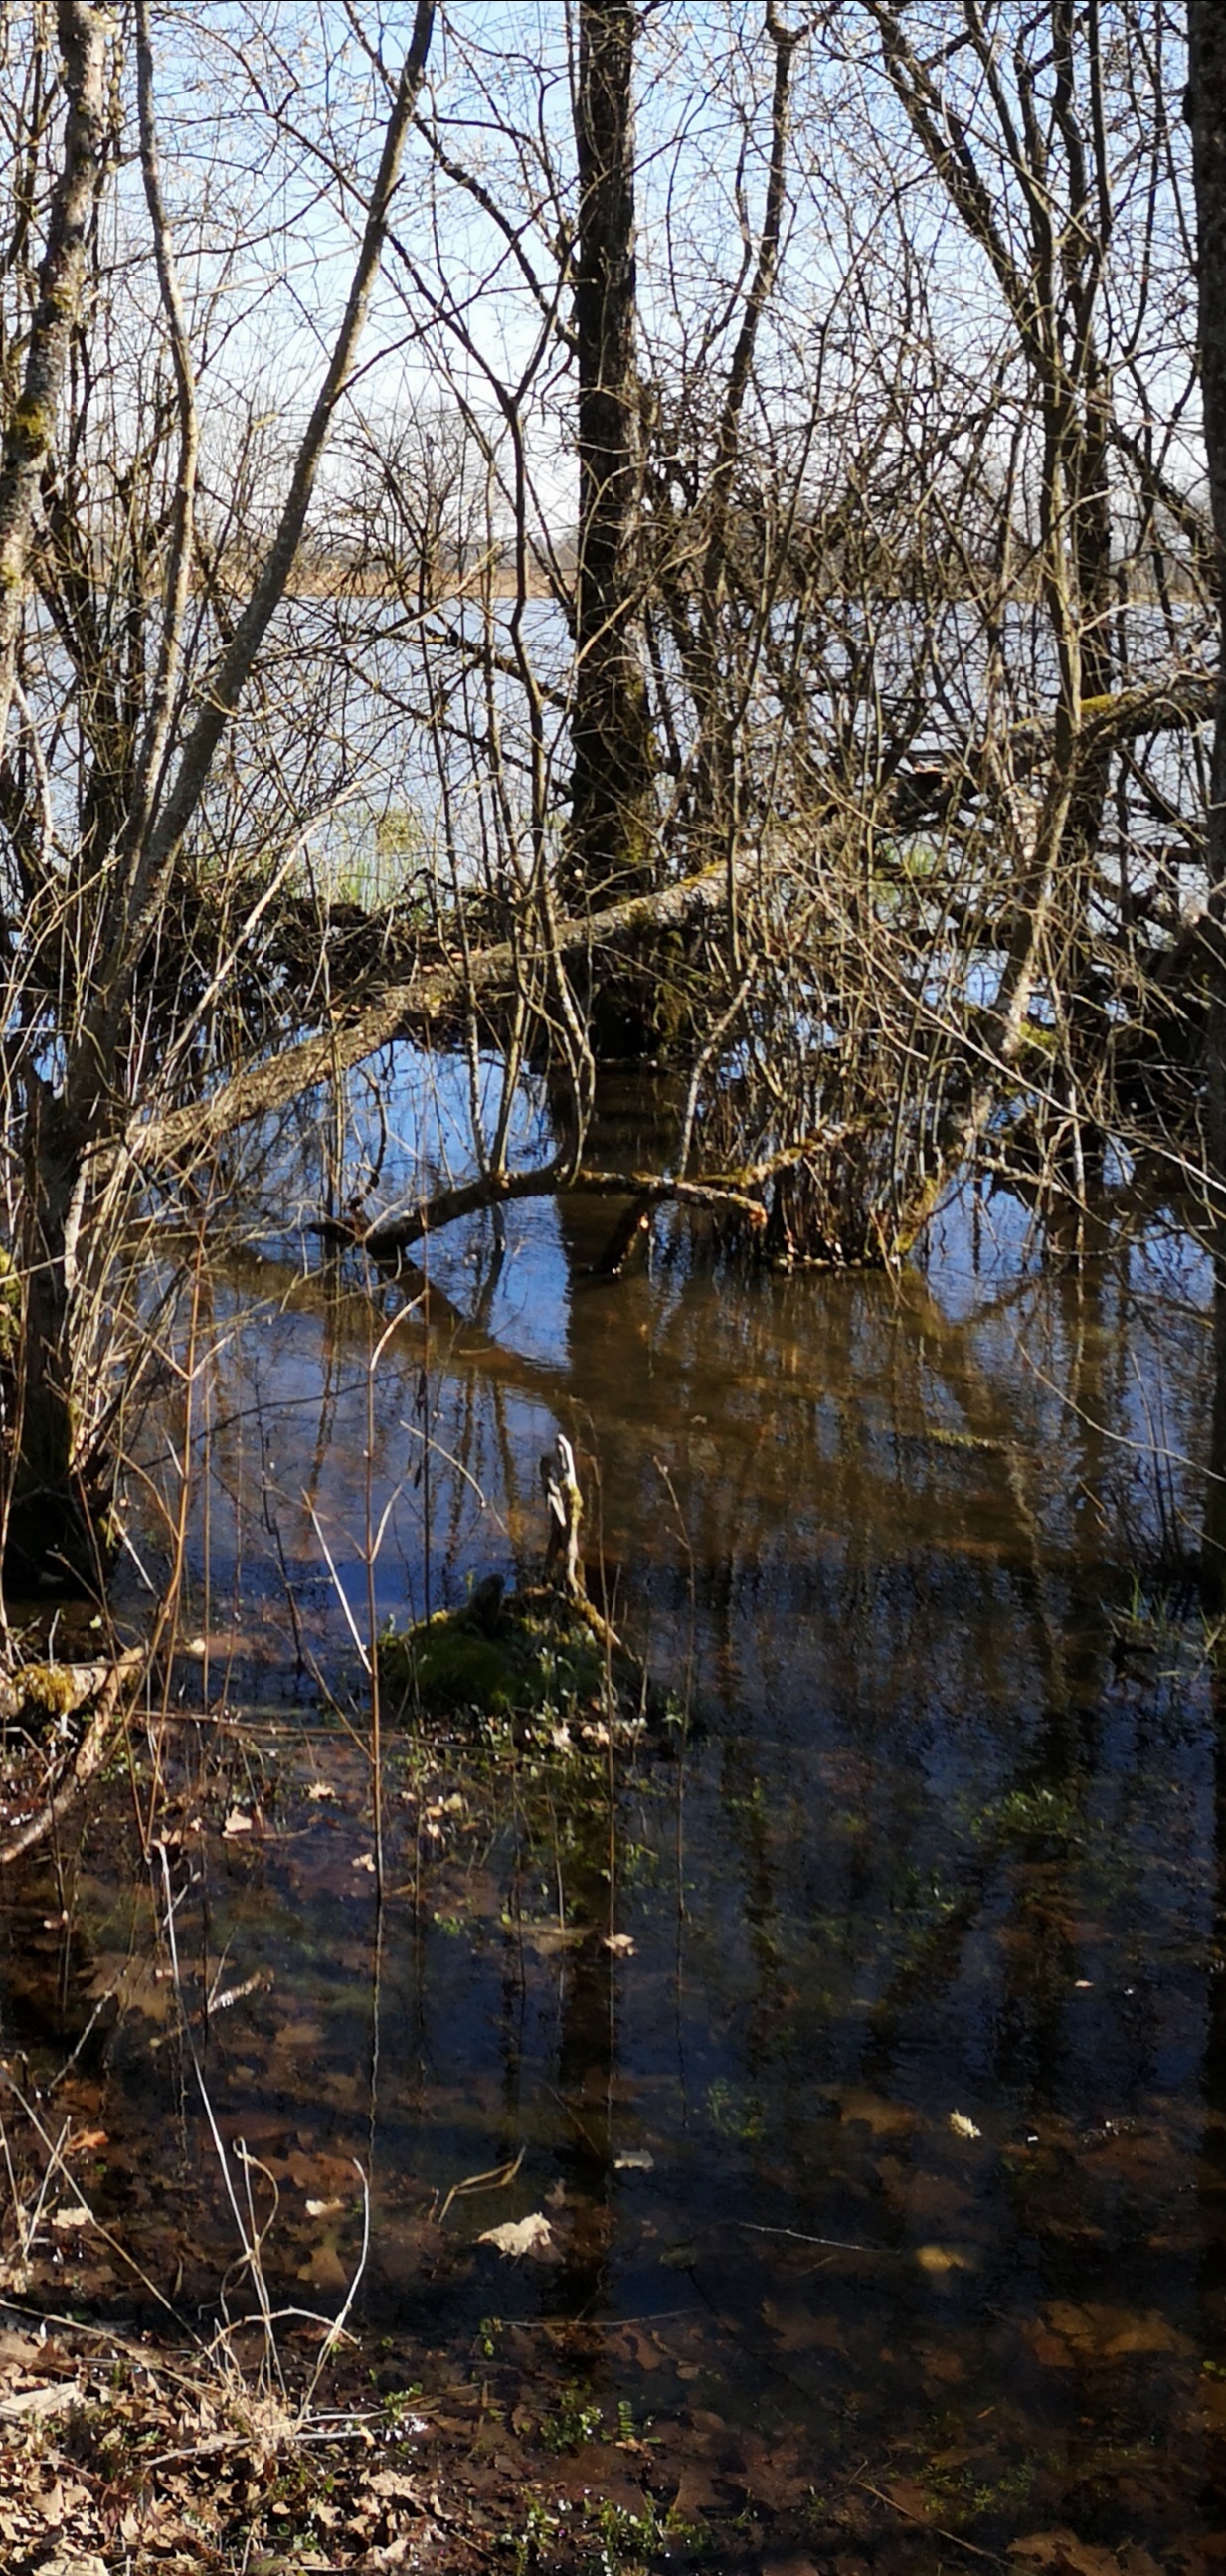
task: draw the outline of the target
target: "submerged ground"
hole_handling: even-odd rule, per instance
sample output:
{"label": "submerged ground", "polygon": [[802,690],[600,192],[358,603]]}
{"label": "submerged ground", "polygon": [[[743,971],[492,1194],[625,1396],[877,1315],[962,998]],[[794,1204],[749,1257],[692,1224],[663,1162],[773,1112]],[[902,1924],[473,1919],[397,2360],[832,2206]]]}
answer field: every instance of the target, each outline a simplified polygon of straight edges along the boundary
{"label": "submerged ground", "polygon": [[[430,1248],[429,1282],[309,1270],[286,1240],[213,1261],[190,1418],[150,1432],[149,1472],[194,1453],[187,1589],[169,1684],[65,1844],[9,1872],[0,1895],[0,2054],[45,2143],[9,2093],[8,2374],[18,2394],[40,2376],[23,2341],[40,2311],[183,2353],[266,2298],[279,2320],[236,2352],[300,2392],[357,2275],[345,2342],[311,2404],[337,2407],[328,2469],[287,2484],[269,2433],[161,2439],[183,2488],[156,2538],[134,2513],[80,2336],[57,2330],[78,2432],[46,2422],[40,2492],[128,2495],[100,2542],[116,2566],[272,2548],[275,2563],[632,2567],[687,2560],[784,2572],[1006,2563],[1123,2576],[1214,2569],[1226,2553],[1226,1775],[1217,1710],[1219,1647],[1181,1583],[1196,1540],[1209,1353],[1202,1268],[1171,1215],[1119,1218],[1077,1267],[1041,1245],[1019,1203],[998,1194],[953,1207],[907,1277],[724,1277],[681,1232],[658,1235],[652,1268],[615,1284],[588,1277],[611,1212],[530,1209],[500,1258],[481,1229]],[[611,1730],[597,1694],[517,1727],[381,1707],[383,1897],[378,1893],[367,1654],[372,1629],[463,1601],[472,1578],[528,1570],[545,1534],[536,1462],[560,1426],[583,1456],[591,1572],[658,1685],[642,1731]],[[55,2531],[30,2526],[13,2564],[48,2565]],[[608,1101],[631,1143],[651,1104]],[[171,2471],[136,2481],[150,2512]]]}

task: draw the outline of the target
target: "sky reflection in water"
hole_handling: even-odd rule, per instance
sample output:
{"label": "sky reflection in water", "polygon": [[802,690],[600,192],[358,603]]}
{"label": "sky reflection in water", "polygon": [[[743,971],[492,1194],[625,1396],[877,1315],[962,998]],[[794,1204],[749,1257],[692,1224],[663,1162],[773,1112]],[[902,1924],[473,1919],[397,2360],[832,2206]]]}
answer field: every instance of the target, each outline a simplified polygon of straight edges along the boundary
{"label": "sky reflection in water", "polygon": [[[1208,1353],[1198,1263],[1161,1242],[1115,1246],[1077,1275],[1028,1254],[1025,1213],[1001,1198],[943,1221],[925,1274],[722,1281],[662,1227],[651,1271],[612,1286],[583,1276],[612,1220],[603,1206],[517,1213],[497,1275],[486,1225],[430,1246],[431,1320],[418,1309],[369,1357],[406,1284],[368,1294],[356,1271],[300,1278],[278,1251],[218,1269],[197,1429],[208,1423],[208,1584],[196,1511],[184,1694],[233,1720],[168,1730],[164,1751],[190,1993],[254,1982],[202,2041],[220,2131],[255,2148],[282,2194],[267,2261],[293,2295],[335,2307],[361,2232],[353,2157],[371,2178],[373,2233],[365,2312],[383,2330],[471,2349],[482,2319],[511,2315],[498,2352],[527,2371],[541,2320],[584,2317],[601,2388],[684,2418],[697,2457],[704,2411],[798,2445],[797,2490],[885,2440],[931,2453],[939,2421],[980,2426],[945,2499],[955,2521],[967,2475],[992,2492],[975,2532],[1067,2521],[1089,2480],[1105,2538],[1172,2537],[1213,2519],[1201,2482],[1226,2362],[1226,2021],[1217,1941],[1226,1867],[1226,1773],[1200,1632],[1130,1625],[1135,1586],[1180,1524],[1193,1540]],[[368,1768],[360,1743],[313,1712],[312,1658],[364,1727],[356,1662],[318,1534],[366,1634],[365,1533],[386,1521],[373,1584],[379,1620],[462,1600],[470,1575],[526,1567],[542,1538],[536,1459],[559,1424],[577,1437],[616,1612],[688,1721],[632,1756],[592,1745],[499,1767],[393,1729],[387,1753],[389,1900],[380,1925],[373,1896]],[[119,1794],[85,1834],[68,1933],[55,1930],[39,1870],[7,1891],[4,2044],[52,2067],[117,1984],[79,2064],[111,2140],[98,2206],[156,2273],[174,2248],[194,2283],[217,2278],[235,2247],[155,1949],[152,1903]],[[536,2209],[550,2217],[556,2261],[510,2268],[478,2235]],[[513,2184],[456,2200],[440,2230],[439,2195],[525,2151]],[[608,1115],[628,1152],[642,1109],[629,1094]],[[1150,1439],[1194,1464],[1155,1477]]]}

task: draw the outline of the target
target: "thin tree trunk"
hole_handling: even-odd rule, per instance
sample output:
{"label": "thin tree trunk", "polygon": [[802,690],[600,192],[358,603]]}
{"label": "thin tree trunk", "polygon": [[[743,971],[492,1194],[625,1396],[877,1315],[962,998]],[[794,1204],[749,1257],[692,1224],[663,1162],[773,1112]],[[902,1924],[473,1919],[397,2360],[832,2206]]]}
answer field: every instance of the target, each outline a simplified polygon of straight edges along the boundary
{"label": "thin tree trunk", "polygon": [[655,809],[650,711],[638,633],[642,422],[636,347],[634,48],[636,10],[632,0],[580,0],[578,81],[575,120],[579,188],[579,242],[574,314],[578,364],[579,536],[576,606],[576,669],[573,717],[571,893],[607,900],[643,881],[653,865]]}
{"label": "thin tree trunk", "polygon": [[[1208,868],[1211,904],[1226,889],[1226,16],[1219,0],[1188,0],[1189,80],[1186,106],[1192,134],[1194,188],[1197,214],[1201,384],[1212,515],[1217,555],[1220,652],[1208,822]],[[1226,1601],[1226,979],[1218,939],[1208,949],[1212,985],[1207,1036],[1205,1127],[1211,1241],[1215,1275],[1214,1391],[1211,1412],[1210,1467],[1203,1544],[1203,1577],[1211,1599]]]}

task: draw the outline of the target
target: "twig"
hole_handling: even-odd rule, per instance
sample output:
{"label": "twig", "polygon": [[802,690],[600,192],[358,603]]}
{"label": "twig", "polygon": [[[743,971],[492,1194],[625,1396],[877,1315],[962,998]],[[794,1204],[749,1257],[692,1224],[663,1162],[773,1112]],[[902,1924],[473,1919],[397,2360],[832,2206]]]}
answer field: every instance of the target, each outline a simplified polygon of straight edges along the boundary
{"label": "twig", "polygon": [[867,2245],[847,2240],[839,2240],[820,2235],[813,2235],[784,2226],[773,2226],[743,2220],[736,2223],[743,2229],[771,2236],[778,2236],[824,2248],[854,2252],[867,2255],[887,2254],[894,2250],[888,2247]]}
{"label": "twig", "polygon": [[526,2147],[522,2147],[512,2162],[468,2178],[453,2186],[448,2193],[438,2217],[437,2224],[443,2226],[454,2199],[485,2189],[499,2189],[508,2186],[518,2174],[526,2153]]}
{"label": "twig", "polygon": [[985,2549],[963,2538],[959,2535],[934,2524],[904,2505],[859,2474],[849,2481],[912,2523],[948,2543],[961,2549],[976,2558],[1001,2567],[1007,2566],[1009,2562],[997,2553]]}

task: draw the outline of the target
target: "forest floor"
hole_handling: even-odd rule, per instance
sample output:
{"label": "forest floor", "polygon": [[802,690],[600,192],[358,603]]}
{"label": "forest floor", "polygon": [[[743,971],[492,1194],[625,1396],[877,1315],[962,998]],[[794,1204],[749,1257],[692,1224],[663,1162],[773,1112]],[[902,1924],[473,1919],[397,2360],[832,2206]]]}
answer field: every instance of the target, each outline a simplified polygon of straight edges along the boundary
{"label": "forest floor", "polygon": [[[868,2543],[874,2568],[930,2561],[932,2537],[871,2481],[837,2500],[798,2499],[794,2461],[765,2455],[728,2477],[722,2509],[712,2513],[711,2428],[674,2429],[668,2442],[606,2424],[575,2383],[545,2415],[499,2394],[502,2372],[457,2373],[454,2358],[423,2358],[423,2379],[405,2388],[355,2345],[312,2389],[313,2357],[301,2343],[272,2386],[233,2333],[211,2359],[146,2336],[125,2334],[0,2308],[0,2552],[8,2576],[133,2576],[145,2570],[217,2570],[220,2576],[307,2576],[307,2571],[405,2569],[611,2576],[689,2566],[793,2576],[864,2567]],[[1116,2559],[1082,2551],[1075,2576],[1120,2576]],[[1159,2576],[1152,2562],[1128,2576]]]}

